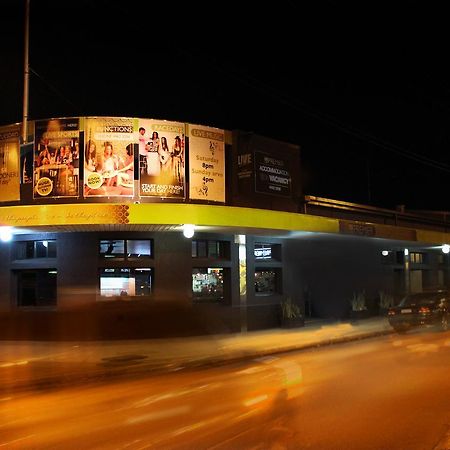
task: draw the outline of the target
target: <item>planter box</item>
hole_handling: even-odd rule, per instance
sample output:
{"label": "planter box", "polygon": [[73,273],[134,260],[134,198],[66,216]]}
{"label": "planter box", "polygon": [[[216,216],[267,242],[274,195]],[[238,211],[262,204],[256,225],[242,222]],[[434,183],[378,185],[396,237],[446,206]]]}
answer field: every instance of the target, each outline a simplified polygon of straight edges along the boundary
{"label": "planter box", "polygon": [[367,310],[355,311],[351,310],[350,313],[350,318],[356,320],[369,318],[371,314],[370,315],[370,310],[366,309]]}
{"label": "planter box", "polygon": [[304,318],[305,317],[301,317],[297,318],[294,318],[290,319],[282,318],[281,321],[281,327],[284,328],[294,328],[303,327],[305,323]]}

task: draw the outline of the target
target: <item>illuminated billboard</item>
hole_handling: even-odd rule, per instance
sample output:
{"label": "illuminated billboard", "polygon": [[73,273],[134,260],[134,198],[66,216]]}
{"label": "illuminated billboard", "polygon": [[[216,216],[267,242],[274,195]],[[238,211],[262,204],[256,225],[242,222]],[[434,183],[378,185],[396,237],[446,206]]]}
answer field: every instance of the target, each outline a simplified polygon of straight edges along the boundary
{"label": "illuminated billboard", "polygon": [[285,158],[257,151],[254,152],[255,174],[255,192],[269,194],[279,195],[289,197],[292,195],[291,188],[291,176],[290,172],[289,161]]}
{"label": "illuminated billboard", "polygon": [[134,150],[137,143],[136,136],[136,128],[137,120],[128,118],[113,118],[104,117],[100,118],[85,118],[84,151],[84,197],[108,197],[112,196],[127,197],[134,197]]}
{"label": "illuminated billboard", "polygon": [[0,202],[20,200],[20,185],[19,162],[19,128],[16,124],[12,126],[4,127],[0,127],[0,182],[1,186],[0,193]]}
{"label": "illuminated billboard", "polygon": [[138,139],[139,143],[139,173],[140,197],[174,198],[185,199],[185,123],[146,119],[139,119]]}
{"label": "illuminated billboard", "polygon": [[196,125],[189,125],[189,173],[190,177],[189,192],[189,198],[197,200],[203,200],[219,202],[225,203],[225,154],[224,131],[219,129]]}
{"label": "illuminated billboard", "polygon": [[33,198],[52,197],[79,197],[79,118],[66,118],[35,121],[35,136],[33,172]]}

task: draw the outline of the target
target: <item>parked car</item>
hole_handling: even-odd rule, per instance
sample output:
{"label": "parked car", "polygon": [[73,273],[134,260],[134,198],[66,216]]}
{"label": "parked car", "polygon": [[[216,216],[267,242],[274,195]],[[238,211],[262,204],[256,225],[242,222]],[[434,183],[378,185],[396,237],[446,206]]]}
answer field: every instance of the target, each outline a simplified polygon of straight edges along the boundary
{"label": "parked car", "polygon": [[449,292],[444,290],[437,290],[426,292],[414,293],[406,295],[401,301],[398,306],[391,307],[388,311],[388,320],[391,326],[398,332],[406,331],[412,328],[424,326],[429,326],[438,327],[445,332],[449,327],[449,313],[450,301]]}

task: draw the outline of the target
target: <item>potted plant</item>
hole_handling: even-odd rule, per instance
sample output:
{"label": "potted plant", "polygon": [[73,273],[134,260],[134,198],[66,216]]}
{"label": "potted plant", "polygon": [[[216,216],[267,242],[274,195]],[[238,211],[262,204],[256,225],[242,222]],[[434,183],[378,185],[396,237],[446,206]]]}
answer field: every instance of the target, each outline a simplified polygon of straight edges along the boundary
{"label": "potted plant", "polygon": [[362,291],[354,292],[351,301],[350,299],[351,309],[350,314],[351,318],[357,319],[366,318],[368,315],[368,309],[366,303],[366,297],[365,292],[363,289]]}
{"label": "potted plant", "polygon": [[281,302],[281,326],[284,328],[292,328],[304,326],[304,316],[299,306],[293,302],[291,297],[288,297]]}
{"label": "potted plant", "polygon": [[382,315],[386,315],[389,308],[393,307],[394,305],[394,298],[392,295],[388,294],[383,291],[379,291],[379,313]]}

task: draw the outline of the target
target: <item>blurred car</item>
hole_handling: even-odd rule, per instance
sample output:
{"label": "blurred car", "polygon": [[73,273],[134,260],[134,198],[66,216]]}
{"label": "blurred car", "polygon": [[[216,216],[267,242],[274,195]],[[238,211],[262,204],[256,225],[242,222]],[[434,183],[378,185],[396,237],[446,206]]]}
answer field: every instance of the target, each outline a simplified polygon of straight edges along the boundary
{"label": "blurred car", "polygon": [[449,291],[441,290],[425,292],[415,293],[406,295],[397,306],[389,308],[387,315],[390,325],[398,332],[406,331],[412,328],[427,326],[437,327],[444,331],[448,330],[449,326]]}

